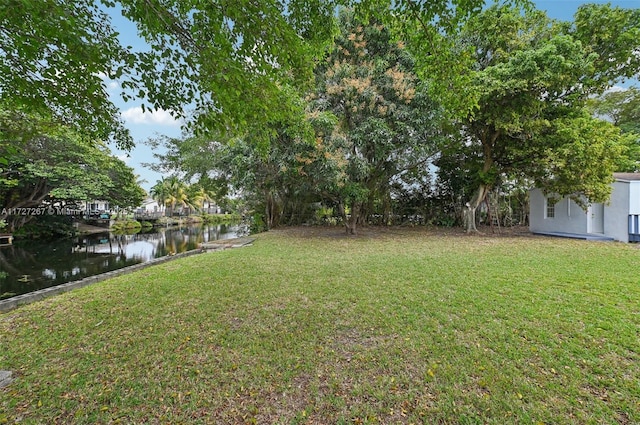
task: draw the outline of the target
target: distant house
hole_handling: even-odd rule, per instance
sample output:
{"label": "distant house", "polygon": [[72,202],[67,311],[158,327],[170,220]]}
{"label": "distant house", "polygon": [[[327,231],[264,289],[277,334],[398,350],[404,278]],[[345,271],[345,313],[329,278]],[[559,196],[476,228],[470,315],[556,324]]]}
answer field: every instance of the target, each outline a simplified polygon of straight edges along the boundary
{"label": "distant house", "polygon": [[160,212],[163,210],[156,200],[154,200],[150,198],[146,198],[142,203],[142,204],[136,211],[136,212],[147,213],[153,213]]}
{"label": "distant house", "polygon": [[[195,212],[192,208],[181,205],[177,205],[174,209],[174,211],[170,211],[170,207],[159,205],[158,202],[150,198],[146,198],[142,203],[141,206],[136,209],[135,213],[136,217],[143,219],[146,217],[156,218],[163,215],[168,212],[173,213],[173,215],[187,215]],[[211,202],[206,202],[207,207],[198,208],[197,212],[209,214],[217,214],[221,213],[221,209],[215,204]]]}
{"label": "distant house", "polygon": [[93,200],[83,204],[81,208],[85,210],[87,216],[98,216],[102,214],[106,214],[110,213],[110,206],[107,201],[99,200]]}
{"label": "distant house", "polygon": [[135,210],[134,217],[139,220],[143,220],[156,219],[164,215],[164,208],[156,201],[150,198],[145,198],[142,203],[140,207]]}
{"label": "distant house", "polygon": [[640,173],[615,173],[610,200],[607,204],[598,203],[590,205],[586,211],[566,196],[555,203],[552,196],[545,196],[541,190],[537,189],[530,190],[530,229],[532,233],[565,236],[581,237],[585,239],[611,239],[623,242],[640,242]]}

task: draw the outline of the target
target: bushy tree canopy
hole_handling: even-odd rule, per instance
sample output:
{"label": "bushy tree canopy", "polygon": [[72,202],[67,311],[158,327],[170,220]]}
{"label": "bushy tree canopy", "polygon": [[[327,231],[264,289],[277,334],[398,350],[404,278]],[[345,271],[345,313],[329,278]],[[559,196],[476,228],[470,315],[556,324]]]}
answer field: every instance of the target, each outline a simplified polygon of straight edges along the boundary
{"label": "bushy tree canopy", "polygon": [[134,171],[119,159],[112,156],[106,146],[98,142],[88,140],[73,130],[59,125],[53,119],[30,114],[24,114],[0,110],[0,128],[11,128],[10,132],[0,131],[0,155],[6,159],[0,166],[0,203],[3,212],[0,218],[9,222],[9,230],[13,230],[32,218],[31,215],[17,216],[11,212],[14,208],[34,208],[43,206],[71,204],[74,208],[80,201],[104,200],[123,208],[130,208],[140,205],[145,195],[144,191],[137,183]]}
{"label": "bushy tree canopy", "polygon": [[344,214],[348,232],[355,233],[357,222],[371,211],[374,202],[386,203],[388,212],[392,179],[412,168],[419,166],[426,168],[428,159],[437,152],[440,109],[427,95],[425,85],[421,83],[414,72],[414,62],[401,41],[395,41],[387,28],[374,20],[365,25],[350,10],[343,10],[339,17],[340,34],[333,49],[317,70],[317,91],[310,97],[312,110],[333,113],[337,119],[338,125],[331,133],[325,134],[325,142],[330,145],[331,155],[340,171],[330,192],[341,211],[350,208],[349,218]]}
{"label": "bushy tree canopy", "polygon": [[[189,0],[6,0],[0,8],[0,100],[41,114],[45,112],[97,140],[112,140],[122,147],[129,147],[133,144],[105,88],[105,77],[121,82],[123,99],[134,99],[148,109],[161,108],[186,117],[202,131],[236,128],[288,113],[288,108],[274,96],[282,82],[299,86],[311,80],[313,62],[330,44],[335,33],[333,18],[337,5],[355,4],[363,11],[382,11],[378,18],[397,16],[400,23],[417,17],[422,23],[437,22],[440,28],[452,29],[482,6],[483,0],[441,0],[425,2],[378,0],[263,0],[250,2],[230,0],[205,1]],[[133,51],[122,43],[111,19],[112,14],[120,14],[137,28],[138,34],[150,47],[143,51]]]}
{"label": "bushy tree canopy", "polygon": [[[469,88],[476,97],[477,105],[459,120],[460,127],[459,148],[467,152],[464,168],[475,182],[476,192],[468,201],[468,230],[475,229],[475,210],[500,178],[529,178],[544,190],[563,195],[570,195],[583,204],[607,201],[613,172],[617,170],[629,141],[612,125],[583,113],[587,98],[620,80],[638,73],[637,55],[640,39],[631,37],[640,27],[637,11],[625,11],[606,5],[581,7],[573,25],[553,21],[542,12],[533,10],[525,11],[505,5],[494,5],[468,21],[455,41],[453,49],[470,57],[465,73],[469,76]],[[617,22],[610,28],[601,28],[602,19]],[[601,42],[602,37],[610,39],[610,43]],[[599,27],[597,38],[592,27]]]}

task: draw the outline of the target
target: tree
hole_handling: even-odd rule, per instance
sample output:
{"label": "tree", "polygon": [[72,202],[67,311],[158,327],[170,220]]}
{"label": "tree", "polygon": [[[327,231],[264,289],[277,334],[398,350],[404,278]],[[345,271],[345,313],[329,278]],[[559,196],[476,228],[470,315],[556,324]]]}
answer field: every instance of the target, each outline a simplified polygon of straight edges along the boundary
{"label": "tree", "polygon": [[168,188],[163,177],[161,180],[156,181],[156,183],[152,186],[150,190],[150,194],[151,198],[157,202],[161,210],[166,207],[165,202],[168,197]]}
{"label": "tree", "polygon": [[144,200],[147,194],[138,181],[138,177],[131,168],[118,158],[110,157],[103,167],[106,167],[106,174],[110,180],[109,186],[101,197],[111,205],[116,206],[123,210],[128,210],[139,207]]}
{"label": "tree", "polygon": [[366,26],[348,10],[342,10],[339,15],[340,36],[336,40],[336,45],[317,72],[317,90],[312,101],[312,109],[333,113],[338,118],[338,125],[334,131],[326,135],[334,157],[341,169],[330,192],[343,217],[347,233],[355,234],[357,226],[373,210],[374,204],[381,203],[384,216],[390,216],[390,201],[391,181],[413,167],[426,167],[428,159],[437,151],[437,122],[440,110],[426,95],[426,91],[413,72],[413,60],[400,43],[393,40],[387,28],[373,20]]}
{"label": "tree", "polygon": [[132,145],[132,139],[124,128],[117,109],[109,99],[102,77],[121,78],[134,59],[120,44],[107,14],[92,0],[69,1],[59,0],[25,1],[6,0],[0,10],[0,101],[9,111],[22,109],[26,112],[52,116],[60,123],[70,126],[76,131],[96,140],[114,140],[120,147],[127,148]]}
{"label": "tree", "polygon": [[[99,142],[87,140],[72,129],[55,124],[50,117],[4,112],[0,113],[0,128],[9,128],[14,130],[0,133],[0,156],[6,159],[6,164],[0,164],[0,203],[3,207],[0,219],[6,219],[9,224],[9,231],[16,230],[34,217],[30,214],[12,214],[15,208],[37,208],[69,204],[75,207],[77,202],[98,199],[105,199],[125,207],[137,205],[142,199],[143,190],[137,186],[133,171],[120,160],[112,156],[107,148]],[[5,118],[10,118],[12,122],[6,122]],[[22,135],[20,139],[14,139],[18,135]]]}
{"label": "tree", "polygon": [[176,176],[170,176],[165,182],[167,186],[167,197],[164,203],[168,204],[168,215],[171,216],[175,213],[176,206],[180,206],[181,210],[189,205],[189,199],[187,193],[187,185]]}
{"label": "tree", "polygon": [[[466,205],[466,227],[469,232],[475,230],[475,211],[500,177],[531,178],[545,190],[563,190],[557,195],[571,195],[578,200],[586,196],[586,203],[606,201],[609,193],[600,189],[608,186],[623,149],[611,149],[606,152],[607,160],[601,163],[595,158],[583,158],[583,167],[595,168],[607,164],[597,173],[590,173],[593,179],[572,185],[568,174],[561,172],[562,162],[560,152],[579,152],[584,143],[579,137],[595,136],[593,129],[598,127],[612,138],[606,144],[623,145],[629,143],[605,123],[584,115],[582,111],[587,97],[602,90],[619,79],[633,75],[634,51],[636,46],[617,42],[638,30],[637,12],[630,11],[620,14],[618,9],[607,6],[587,6],[592,13],[577,13],[575,27],[551,21],[542,11],[525,11],[505,5],[494,5],[468,21],[455,41],[454,49],[462,54],[470,54],[472,59],[465,72],[469,77],[470,92],[476,93],[476,106],[459,120],[459,146],[468,153],[465,169],[473,178],[476,189]],[[608,14],[627,19],[627,24],[614,26],[620,33],[606,33],[612,41],[609,45],[593,41],[588,30],[590,23],[585,21],[597,15],[604,16]],[[618,64],[602,59],[603,55],[618,60],[629,59]],[[606,143],[599,138],[594,138],[590,143]]]}
{"label": "tree", "polygon": [[632,87],[628,89],[609,91],[598,97],[589,99],[589,109],[597,116],[603,117],[617,126],[626,134],[635,134],[635,143],[631,144],[627,163],[621,165],[618,171],[634,172],[640,169],[640,90],[636,87]]}
{"label": "tree", "polygon": [[205,203],[210,203],[213,199],[210,193],[205,188],[198,184],[190,184],[187,189],[188,204],[193,207],[196,211],[203,211],[205,207]]}
{"label": "tree", "polygon": [[[288,113],[287,107],[277,100],[278,84],[284,81],[298,85],[309,80],[314,60],[330,43],[335,31],[332,21],[336,5],[356,4],[362,11],[375,10],[379,19],[395,22],[413,47],[425,46],[420,57],[440,57],[429,53],[429,49],[443,44],[435,41],[439,30],[445,33],[455,32],[461,22],[481,9],[485,0],[433,0],[428,2],[379,0],[267,0],[244,2],[222,0],[207,2],[192,0],[151,0],[143,2],[135,0],[7,0],[0,10],[0,101],[10,102],[12,109],[25,107],[29,112],[48,113],[97,140],[113,140],[123,147],[130,147],[132,142],[107,94],[103,77],[118,80],[123,88],[122,97],[126,100],[134,99],[152,109],[172,110],[177,116],[191,117],[199,130],[226,130]],[[134,51],[120,43],[109,14],[119,13],[135,25],[139,34],[150,47],[144,51]],[[186,105],[194,106],[193,117],[185,111]],[[442,53],[445,49],[431,51]]]}
{"label": "tree", "polygon": [[151,141],[152,146],[163,146],[165,153],[153,155],[160,162],[149,165],[155,170],[177,174],[215,193],[221,199],[229,190],[242,195],[253,210],[257,211],[267,229],[278,226],[284,217],[291,223],[298,211],[293,211],[294,204],[303,204],[299,201],[312,191],[306,183],[309,178],[302,169],[305,164],[307,152],[312,148],[311,142],[313,133],[304,110],[305,104],[294,88],[283,86],[278,94],[281,102],[292,105],[291,114],[264,122],[259,125],[248,125],[244,130],[233,133],[220,134],[216,137],[204,135],[186,134],[181,138],[161,138]]}
{"label": "tree", "polygon": [[548,155],[546,163],[533,164],[530,174],[534,177],[536,185],[546,193],[562,196],[568,195],[577,203],[585,208],[592,202],[606,202],[609,198],[614,171],[619,171],[624,163],[630,145],[636,141],[634,135],[623,135],[617,127],[606,121],[595,119],[585,110],[579,115],[556,119],[553,123],[554,128],[547,137],[553,149]]}
{"label": "tree", "polygon": [[190,206],[187,184],[175,175],[172,175],[167,178],[163,178],[157,182],[151,189],[151,197],[158,202],[161,207],[166,207],[165,212],[167,216],[172,216],[174,213],[177,206],[184,208]]}
{"label": "tree", "polygon": [[[0,10],[0,101],[35,112],[50,114],[99,140],[107,140],[109,135],[123,147],[131,147],[131,141],[105,89],[104,77],[118,80],[123,88],[122,97],[126,100],[137,98],[144,108],[146,102],[153,109],[162,108],[185,118],[187,104],[194,108],[193,119],[200,130],[226,129],[287,112],[286,106],[276,102],[274,98],[280,80],[302,84],[310,78],[313,59],[330,39],[333,29],[331,24],[334,5],[333,1],[264,1],[256,2],[173,0],[140,2],[136,0],[54,0],[32,1],[10,0]],[[135,52],[121,44],[108,13],[120,13],[136,25],[139,34],[149,46],[149,50]]]}

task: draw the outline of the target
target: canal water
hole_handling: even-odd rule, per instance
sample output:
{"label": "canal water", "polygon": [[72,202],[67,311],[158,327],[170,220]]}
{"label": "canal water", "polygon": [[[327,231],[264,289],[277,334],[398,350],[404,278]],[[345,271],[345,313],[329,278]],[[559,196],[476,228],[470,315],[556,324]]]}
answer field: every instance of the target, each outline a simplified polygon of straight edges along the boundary
{"label": "canal water", "polygon": [[6,298],[69,282],[169,255],[196,249],[202,243],[217,240],[230,239],[247,234],[246,226],[240,225],[199,225],[181,227],[155,228],[151,231],[128,235],[118,235],[107,232],[48,242],[18,241],[12,245],[0,247],[0,299]]}

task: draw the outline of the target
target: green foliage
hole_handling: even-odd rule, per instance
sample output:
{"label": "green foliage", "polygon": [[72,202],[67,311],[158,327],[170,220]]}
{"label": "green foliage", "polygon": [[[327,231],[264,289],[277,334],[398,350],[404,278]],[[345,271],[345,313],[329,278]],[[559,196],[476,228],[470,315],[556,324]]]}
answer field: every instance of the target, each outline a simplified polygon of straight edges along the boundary
{"label": "green foliage", "polygon": [[[461,119],[452,137],[459,140],[453,150],[457,160],[441,159],[453,167],[446,172],[471,181],[459,185],[475,187],[474,195],[466,194],[471,212],[483,201],[490,188],[506,180],[526,181],[531,178],[544,187],[584,198],[586,203],[606,199],[613,171],[617,171],[624,161],[630,145],[629,139],[620,137],[619,131],[603,122],[585,116],[584,107],[588,97],[633,74],[637,38],[631,41],[630,34],[636,34],[640,24],[633,11],[622,11],[608,7],[580,8],[574,25],[552,21],[543,12],[516,8],[501,3],[486,9],[466,22],[452,47],[457,52],[468,52],[471,61],[465,64],[469,87],[477,95],[474,107]],[[618,23],[611,28],[601,27],[602,20],[612,19]],[[585,11],[597,9],[599,16]],[[611,44],[601,42],[604,38],[611,39]]]}
{"label": "green foliage", "polygon": [[106,175],[110,181],[107,190],[103,192],[101,199],[109,202],[109,204],[117,206],[122,209],[132,209],[141,205],[146,196],[146,191],[138,184],[137,177],[132,168],[128,166],[120,159],[113,157],[108,157],[102,166]]}
{"label": "green foliage", "polygon": [[68,238],[76,235],[77,231],[73,225],[71,218],[67,216],[45,215],[33,220],[27,221],[22,225],[12,230],[13,235],[17,240],[22,239],[33,239],[42,240],[60,238]]}
{"label": "green foliage", "polygon": [[325,206],[321,206],[321,207],[315,210],[314,224],[325,225],[334,225],[338,223],[334,214],[334,209]]}
{"label": "green foliage", "polygon": [[620,170],[620,159],[625,157],[626,150],[636,139],[631,135],[622,135],[619,128],[608,122],[593,118],[585,113],[581,116],[556,120],[553,125],[558,126],[549,137],[553,145],[558,147],[548,157],[544,167],[540,167],[543,174],[536,181],[536,186],[542,188],[545,193],[557,194],[561,196],[569,195],[577,203],[585,208],[592,202],[606,203],[610,196],[613,179],[613,173]]}
{"label": "green foliage", "polygon": [[[137,100],[143,108],[168,110],[180,117],[192,118],[191,123],[200,131],[235,129],[290,113],[286,105],[278,102],[279,83],[286,81],[301,87],[310,80],[313,60],[331,39],[334,29],[331,23],[335,2],[319,0],[308,1],[226,2],[212,4],[193,0],[176,0],[145,2],[134,0],[58,0],[30,1],[10,0],[0,11],[0,100],[11,102],[12,107],[26,107],[29,112],[50,113],[96,140],[114,139],[121,147],[131,147],[131,138],[125,130],[115,107],[109,99],[103,78],[113,78],[121,84],[123,100]],[[122,46],[107,12],[119,13],[136,26],[138,33],[150,47],[144,51],[133,51],[127,46]],[[187,117],[186,105],[197,112]]]}
{"label": "green foliage", "polygon": [[332,201],[343,205],[342,211],[350,207],[354,226],[359,218],[353,216],[360,213],[365,217],[371,212],[371,206],[379,200],[389,199],[392,180],[409,169],[420,166],[425,167],[428,160],[438,149],[437,122],[440,110],[427,96],[425,88],[414,73],[413,59],[404,49],[402,43],[394,41],[388,29],[375,20],[364,23],[351,11],[344,9],[339,14],[340,35],[336,40],[336,45],[317,69],[317,88],[311,100],[311,110],[334,115],[338,125],[330,132],[325,121],[315,120],[326,154],[317,156],[324,168],[334,170],[334,175],[326,183],[325,191]]}
{"label": "green foliage", "polygon": [[261,233],[269,230],[270,229],[265,218],[264,214],[256,212],[251,215],[250,226],[250,233],[253,234]]}
{"label": "green foliage", "polygon": [[220,196],[208,190],[201,183],[188,184],[173,174],[167,178],[163,178],[157,182],[151,189],[150,193],[153,199],[157,201],[161,208],[165,208],[165,213],[169,218],[177,212],[181,215],[188,214],[195,212],[201,212],[213,202],[217,203],[221,200]]}
{"label": "green foliage", "polygon": [[[26,108],[29,113],[49,114],[95,140],[113,140],[121,147],[131,147],[132,141],[107,93],[103,78],[115,79],[122,87],[121,98],[139,102],[144,110],[161,108],[188,119],[197,133],[230,130],[233,134],[249,125],[284,119],[291,111],[290,104],[280,102],[279,93],[282,83],[304,88],[309,83],[314,62],[329,46],[336,32],[333,18],[337,4],[356,5],[363,16],[376,16],[379,22],[393,24],[419,55],[422,70],[434,58],[446,57],[447,49],[436,49],[442,44],[439,35],[455,33],[463,21],[481,9],[483,0],[433,1],[426,2],[378,0],[357,1],[345,0],[311,0],[207,3],[195,0],[174,0],[143,2],[135,0],[52,0],[34,1],[9,0],[0,11],[0,101],[10,102],[10,109]],[[149,50],[135,51],[120,43],[108,13],[119,13],[137,27],[138,33],[149,45]],[[432,68],[450,71],[449,76],[462,74],[454,66]],[[187,116],[185,105],[192,105],[195,113]],[[264,133],[259,143],[265,143],[268,139]],[[421,76],[431,76],[431,72],[423,71]]]}
{"label": "green foliage", "polygon": [[24,110],[29,113],[54,116],[56,121],[71,126],[77,132],[96,140],[113,140],[122,148],[130,148],[133,142],[128,132],[124,127],[118,111],[110,100],[102,77],[121,78],[133,59],[133,55],[120,45],[117,34],[112,27],[110,18],[96,1],[88,0],[73,1],[61,0],[6,0],[0,9],[0,102],[10,110]]}
{"label": "green foliage", "polygon": [[199,190],[210,189],[215,200],[222,203],[228,192],[241,192],[247,210],[263,212],[266,226],[270,228],[279,225],[282,219],[291,222],[300,219],[292,213],[297,211],[302,198],[307,202],[314,197],[311,181],[314,177],[311,171],[312,162],[309,158],[313,148],[312,139],[313,133],[304,111],[304,103],[297,93],[289,87],[283,87],[279,94],[282,103],[289,103],[295,112],[284,118],[270,121],[261,126],[252,125],[233,137],[228,133],[214,138],[203,135],[184,135],[182,139],[162,138],[152,143],[166,147],[166,153],[155,157],[160,161],[155,169],[178,173],[197,183]]}
{"label": "green foliage", "polygon": [[129,234],[138,233],[141,229],[143,227],[142,223],[135,220],[130,220],[127,219],[123,220],[116,220],[109,229],[115,233],[125,234],[123,233]]}
{"label": "green foliage", "polygon": [[[0,128],[8,130],[0,132],[0,157],[6,158],[6,164],[0,166],[0,203],[3,208],[32,208],[55,203],[73,205],[78,202],[102,199],[125,208],[139,205],[143,198],[144,192],[137,184],[133,171],[120,160],[112,156],[109,151],[102,143],[84,138],[74,130],[57,124],[52,118],[12,111],[8,112],[4,110],[0,115]],[[14,230],[33,217],[14,217],[8,218],[10,230]],[[7,219],[6,215],[0,218]]]}
{"label": "green foliage", "polygon": [[242,217],[236,213],[230,214],[202,214],[203,223],[208,224],[220,224],[237,223],[241,221]]}
{"label": "green foliage", "polygon": [[[472,84],[473,72],[473,47],[456,45],[455,40],[467,21],[480,13],[487,2],[483,0],[432,1],[420,2],[409,0],[392,1],[388,0],[371,0],[363,2],[364,7],[369,6],[369,13],[375,15],[391,28],[397,39],[402,40],[413,56],[416,63],[416,72],[423,81],[429,81],[429,94],[445,106],[444,113],[451,118],[465,117],[477,107],[479,92],[477,87]],[[518,5],[528,10],[533,6],[530,0],[509,0],[500,3],[507,5]]]}
{"label": "green foliage", "polygon": [[[161,151],[162,153],[154,152],[154,157],[157,162],[144,164],[145,166],[163,174],[181,176],[183,181],[192,182],[188,187],[188,196],[194,198],[193,204],[199,207],[205,202],[215,202],[220,204],[228,194],[228,183],[226,174],[217,171],[211,156],[221,148],[226,138],[220,137],[221,142],[210,136],[196,136],[185,133],[181,138],[172,138],[163,136],[147,141],[154,151]],[[151,196],[163,206],[168,188],[164,187],[165,182],[159,181],[151,190]]]}
{"label": "green foliage", "polygon": [[640,57],[637,53],[640,46],[640,8],[625,9],[607,4],[586,4],[580,7],[575,15],[573,24],[568,24],[570,36],[581,42],[585,49],[585,54],[591,58],[593,66],[593,73],[583,76],[580,82],[586,86],[582,89],[592,93],[600,94],[610,87],[615,82],[626,79],[637,78],[640,72]]}
{"label": "green foliage", "polygon": [[610,119],[614,125],[619,126],[624,132],[631,133],[640,134],[640,90],[636,87],[629,87],[631,88],[612,91],[607,92],[597,98],[589,99],[589,105],[594,114]]}
{"label": "green foliage", "polygon": [[597,116],[603,117],[610,121],[621,129],[623,133],[629,135],[630,142],[626,161],[618,166],[617,171],[628,172],[634,172],[640,170],[640,90],[636,87],[630,87],[632,88],[607,92],[599,97],[590,99],[588,105],[590,110]]}
{"label": "green foliage", "polygon": [[176,207],[179,207],[179,211],[183,211],[187,207],[191,206],[190,200],[187,192],[188,188],[187,184],[177,177],[174,175],[165,179],[164,177],[155,184],[151,189],[151,197],[158,202],[161,207],[165,207],[166,215],[170,218],[176,211]]}

